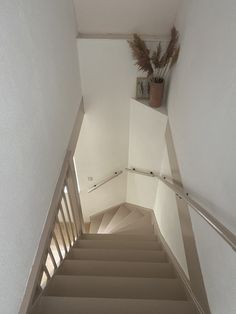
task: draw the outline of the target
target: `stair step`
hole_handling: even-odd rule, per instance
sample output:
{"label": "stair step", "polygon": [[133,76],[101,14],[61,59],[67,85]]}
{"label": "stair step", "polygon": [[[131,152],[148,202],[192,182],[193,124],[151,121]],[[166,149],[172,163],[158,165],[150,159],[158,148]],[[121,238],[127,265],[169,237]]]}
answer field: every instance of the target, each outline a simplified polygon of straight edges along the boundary
{"label": "stair step", "polygon": [[115,214],[117,212],[118,208],[112,208],[114,209],[110,209],[108,212],[104,213],[100,226],[98,230],[98,233],[103,233],[105,229]]}
{"label": "stair step", "polygon": [[126,250],[116,249],[117,250],[111,249],[110,250],[104,249],[85,249],[73,248],[68,256],[69,259],[90,260],[102,260],[113,261],[111,260],[120,261],[133,261],[156,262],[166,262],[166,256],[163,250],[131,250],[124,249]]}
{"label": "stair step", "polygon": [[81,248],[86,248],[107,249],[131,249],[152,250],[158,250],[162,249],[160,242],[156,241],[136,241],[108,240],[102,240],[104,241],[96,240],[79,240],[77,244],[76,243],[76,247]]}
{"label": "stair step", "polygon": [[154,235],[132,235],[114,234],[93,234],[89,233],[91,234],[85,234],[81,235],[80,239],[93,240],[110,240],[127,241],[157,241],[157,237]]}
{"label": "stair step", "polygon": [[128,215],[118,224],[110,231],[112,233],[129,225],[132,224],[134,225],[140,218],[144,217],[144,216],[141,212],[137,211],[133,211]]}
{"label": "stair step", "polygon": [[150,215],[146,215],[148,216],[144,216],[136,221],[135,223],[131,222],[131,223],[127,225],[122,228],[120,228],[118,232],[129,231],[131,231],[145,229],[146,229],[148,233],[150,229],[152,233],[153,231],[152,225],[151,223],[151,219]]}
{"label": "stair step", "polygon": [[80,297],[112,298],[145,299],[158,299],[181,300],[186,300],[186,295],[183,288],[178,279],[146,278],[115,277],[99,276],[78,276],[56,275],[51,281],[45,292],[46,295],[53,296]]}
{"label": "stair step", "polygon": [[146,226],[134,228],[130,228],[119,230],[116,232],[114,232],[115,234],[120,235],[152,235],[154,232],[153,227],[152,225],[148,225]]}
{"label": "stair step", "polygon": [[144,277],[172,278],[176,276],[170,263],[159,263],[137,262],[133,263],[129,262],[104,261],[82,260],[65,260],[59,270],[58,274],[63,275],[85,275],[110,276]]}
{"label": "stair step", "polygon": [[91,220],[90,229],[90,233],[97,233],[98,230],[100,226],[103,216],[102,214],[101,216],[99,216]]}
{"label": "stair step", "polygon": [[37,311],[35,314],[92,314],[145,314],[143,313],[152,314],[196,314],[196,313],[191,303],[186,301],[160,300],[141,300],[125,299],[83,298],[55,297],[42,297],[40,304]]}
{"label": "stair step", "polygon": [[110,233],[111,230],[118,224],[128,215],[129,215],[130,211],[130,210],[126,208],[126,207],[122,205],[117,211],[107,226],[104,231],[104,233]]}

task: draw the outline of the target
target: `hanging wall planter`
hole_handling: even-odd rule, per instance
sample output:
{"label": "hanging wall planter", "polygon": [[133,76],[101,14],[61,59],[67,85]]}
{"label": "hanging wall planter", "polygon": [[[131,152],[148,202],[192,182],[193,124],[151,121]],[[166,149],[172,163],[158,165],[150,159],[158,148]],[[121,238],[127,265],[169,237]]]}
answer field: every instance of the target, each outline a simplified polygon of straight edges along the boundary
{"label": "hanging wall planter", "polygon": [[133,40],[128,42],[131,48],[136,64],[141,71],[147,73],[147,77],[150,84],[150,97],[149,102],[150,106],[155,107],[161,107],[164,91],[164,83],[171,69],[176,62],[178,58],[180,48],[178,44],[178,38],[179,36],[177,31],[174,26],[171,31],[171,38],[166,49],[165,49],[163,53],[161,43],[159,43],[156,50],[151,54],[144,41],[135,33]]}

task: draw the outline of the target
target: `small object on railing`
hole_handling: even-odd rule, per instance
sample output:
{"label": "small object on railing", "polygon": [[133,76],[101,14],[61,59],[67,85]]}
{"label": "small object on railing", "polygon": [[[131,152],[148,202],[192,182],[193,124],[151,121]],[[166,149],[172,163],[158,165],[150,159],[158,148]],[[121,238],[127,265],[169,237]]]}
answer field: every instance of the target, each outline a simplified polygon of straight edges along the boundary
{"label": "small object on railing", "polygon": [[107,178],[101,181],[101,182],[94,185],[88,190],[88,194],[89,193],[95,190],[101,186],[105,184],[113,179],[123,173],[123,171],[118,171],[114,172],[114,174]]}

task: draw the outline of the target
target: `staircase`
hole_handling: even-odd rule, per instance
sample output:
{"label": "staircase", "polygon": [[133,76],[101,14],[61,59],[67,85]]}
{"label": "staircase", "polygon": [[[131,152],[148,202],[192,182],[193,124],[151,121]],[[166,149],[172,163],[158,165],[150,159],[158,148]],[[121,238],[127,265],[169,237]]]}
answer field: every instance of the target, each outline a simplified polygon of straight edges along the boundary
{"label": "staircase", "polygon": [[150,213],[122,205],[118,208],[112,209],[91,219],[90,234],[83,234],[75,244],[58,270],[47,286],[32,312],[36,314],[90,314],[94,313],[105,314],[190,314],[196,313],[192,303],[188,298],[181,281],[177,277],[158,238],[154,235]]}

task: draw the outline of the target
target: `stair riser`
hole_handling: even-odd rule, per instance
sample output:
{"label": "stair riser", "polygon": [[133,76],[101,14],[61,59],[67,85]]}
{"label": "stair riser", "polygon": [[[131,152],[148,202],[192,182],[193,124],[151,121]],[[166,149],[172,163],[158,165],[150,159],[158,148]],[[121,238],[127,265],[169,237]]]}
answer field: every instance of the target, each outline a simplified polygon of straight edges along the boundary
{"label": "stair riser", "polygon": [[137,220],[143,217],[143,215],[139,212],[136,211],[132,212],[120,222],[120,223],[113,227],[113,229],[111,231],[112,233],[131,224],[135,224]]}
{"label": "stair riser", "polygon": [[110,240],[127,241],[157,241],[157,237],[154,235],[125,235],[107,234],[83,234],[80,238],[80,239],[89,240],[97,240],[101,241],[106,240]]}
{"label": "stair riser", "polygon": [[35,314],[92,314],[145,314],[143,313],[152,314],[196,314],[192,306],[189,302],[183,301],[148,300],[108,299],[80,298],[63,298],[47,297],[43,297],[40,306],[38,310]]}
{"label": "stair riser", "polygon": [[117,211],[119,209],[114,209],[112,210],[111,210],[103,215],[103,216],[100,226],[98,230],[98,233],[103,233],[105,229]]}
{"label": "stair riser", "polygon": [[153,227],[149,225],[145,226],[147,227],[142,227],[138,228],[140,227],[135,228],[135,227],[131,229],[132,228],[122,229],[121,229],[116,232],[114,232],[115,234],[120,235],[148,235],[148,234],[152,235],[153,233]]}
{"label": "stair riser", "polygon": [[81,248],[86,248],[107,249],[127,249],[154,250],[160,250],[162,245],[158,242],[150,241],[119,241],[105,240],[101,241],[97,240],[79,240],[78,247]]}
{"label": "stair riser", "polygon": [[91,220],[90,229],[90,233],[97,233],[98,230],[102,220],[102,217],[99,217],[93,220]]}
{"label": "stair riser", "polygon": [[130,211],[125,206],[121,206],[111,220],[107,226],[104,231],[106,233],[110,233],[111,230],[118,224],[127,216],[129,215]]}
{"label": "stair riser", "polygon": [[153,251],[131,250],[112,250],[92,249],[72,249],[68,256],[69,259],[90,260],[116,261],[130,261],[159,262],[166,262],[166,256],[164,252],[162,251]]}
{"label": "stair riser", "polygon": [[174,273],[171,265],[167,263],[143,263],[135,262],[137,263],[123,262],[115,262],[93,261],[82,261],[66,260],[63,264],[58,273],[62,275],[84,275],[111,276],[130,277],[163,278],[174,278]]}
{"label": "stair riser", "polygon": [[111,298],[146,299],[158,299],[181,300],[186,300],[186,296],[182,287],[177,279],[166,279],[140,278],[102,277],[94,276],[60,276],[56,275],[52,280],[45,293],[50,296],[82,297],[91,297],[102,298],[102,297]]}

